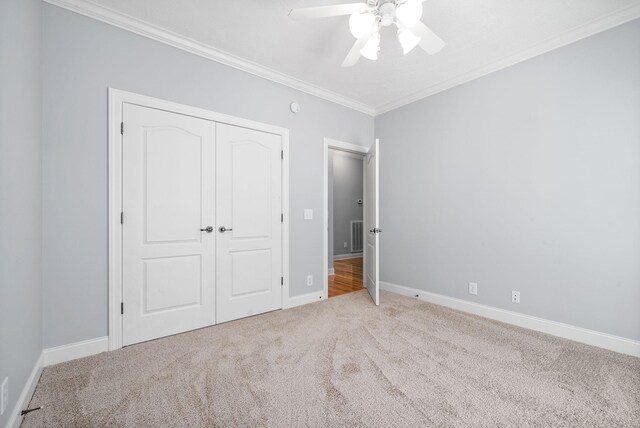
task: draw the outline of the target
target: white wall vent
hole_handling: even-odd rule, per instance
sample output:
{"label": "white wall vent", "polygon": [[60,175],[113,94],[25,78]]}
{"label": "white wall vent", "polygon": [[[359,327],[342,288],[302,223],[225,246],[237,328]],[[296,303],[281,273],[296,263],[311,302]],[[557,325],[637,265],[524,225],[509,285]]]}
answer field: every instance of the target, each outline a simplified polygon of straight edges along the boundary
{"label": "white wall vent", "polygon": [[351,229],[351,248],[350,253],[358,253],[363,251],[363,220],[351,220],[350,222],[351,226],[350,231]]}

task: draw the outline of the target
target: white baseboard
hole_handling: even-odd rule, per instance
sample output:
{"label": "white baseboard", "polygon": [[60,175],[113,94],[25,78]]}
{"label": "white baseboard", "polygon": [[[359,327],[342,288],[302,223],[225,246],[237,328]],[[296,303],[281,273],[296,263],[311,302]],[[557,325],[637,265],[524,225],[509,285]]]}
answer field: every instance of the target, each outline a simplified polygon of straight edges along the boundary
{"label": "white baseboard", "polygon": [[7,428],[19,428],[22,422],[23,417],[21,414],[21,410],[26,409],[33,395],[43,369],[43,353],[41,353],[33,367],[32,371],[23,388],[12,412],[9,417]]}
{"label": "white baseboard", "polygon": [[334,268],[330,268],[329,270],[328,268],[328,275],[335,275],[335,270]]}
{"label": "white baseboard", "polygon": [[425,291],[381,281],[380,289],[403,295],[417,298],[424,301],[488,318],[552,335],[625,354],[640,357],[640,341],[633,340],[571,325],[480,304]]}
{"label": "white baseboard", "polygon": [[72,360],[89,356],[108,351],[108,336],[92,339],[46,349],[43,351],[45,367],[56,364]]}
{"label": "white baseboard", "polygon": [[317,291],[315,292],[309,293],[297,296],[290,297],[286,305],[283,309],[287,309],[311,303],[317,302],[322,300],[322,291]]}
{"label": "white baseboard", "polygon": [[336,260],[341,260],[357,258],[361,258],[363,257],[363,253],[349,253],[351,254],[334,255],[333,259]]}

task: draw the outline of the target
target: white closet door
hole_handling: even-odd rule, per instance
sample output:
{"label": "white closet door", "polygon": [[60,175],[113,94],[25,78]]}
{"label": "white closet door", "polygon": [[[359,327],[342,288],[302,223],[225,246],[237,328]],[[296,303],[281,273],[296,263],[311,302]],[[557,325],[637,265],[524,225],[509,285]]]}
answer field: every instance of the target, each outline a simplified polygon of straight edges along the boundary
{"label": "white closet door", "polygon": [[200,231],[208,226],[215,227],[215,175],[215,122],[125,103],[123,113],[125,129],[123,139],[123,344],[127,345],[211,325],[215,323],[215,232]]}
{"label": "white closet door", "polygon": [[281,171],[281,136],[219,123],[216,126],[216,155],[217,195],[216,202],[217,224],[217,302],[216,319],[218,323],[266,312],[282,308],[282,293],[281,278],[282,274]]}

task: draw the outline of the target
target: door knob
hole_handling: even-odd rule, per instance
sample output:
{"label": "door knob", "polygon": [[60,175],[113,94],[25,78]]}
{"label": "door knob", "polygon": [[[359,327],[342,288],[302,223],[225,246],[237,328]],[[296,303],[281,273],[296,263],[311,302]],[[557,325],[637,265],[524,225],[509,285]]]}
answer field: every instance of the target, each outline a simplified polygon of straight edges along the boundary
{"label": "door knob", "polygon": [[218,230],[219,230],[220,233],[223,233],[227,231],[231,231],[234,230],[230,228],[226,228],[225,226],[220,226]]}
{"label": "door knob", "polygon": [[368,231],[371,233],[381,233],[382,231],[382,230],[378,228],[374,228]]}
{"label": "door knob", "polygon": [[206,231],[204,232],[211,233],[213,231],[213,227],[211,226],[207,226],[206,228],[202,229],[199,230],[204,231]]}

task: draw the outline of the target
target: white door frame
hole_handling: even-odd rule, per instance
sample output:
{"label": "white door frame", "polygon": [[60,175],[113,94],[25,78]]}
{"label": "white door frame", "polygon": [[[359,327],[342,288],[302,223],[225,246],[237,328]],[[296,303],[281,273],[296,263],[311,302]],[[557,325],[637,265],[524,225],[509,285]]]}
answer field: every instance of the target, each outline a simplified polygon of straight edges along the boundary
{"label": "white door frame", "polygon": [[[109,295],[108,306],[109,328],[109,350],[122,348],[122,317],[120,311],[122,299],[122,232],[121,223],[122,203],[122,142],[121,125],[123,121],[123,104],[128,103],[186,115],[203,119],[257,130],[281,136],[283,153],[282,174],[282,213],[284,214],[282,232],[282,270],[283,274],[282,301],[283,308],[289,307],[289,201],[289,130],[284,128],[235,117],[181,104],[110,88],[108,94],[109,101],[108,112],[108,180],[109,191],[108,232],[108,281]],[[126,132],[126,123],[123,130]]]}
{"label": "white door frame", "polygon": [[[369,147],[362,146],[350,143],[343,142],[327,138],[324,138],[323,153],[323,290],[322,299],[328,299],[328,278],[329,274],[328,267],[328,220],[329,216],[328,209],[328,154],[329,149],[334,149],[362,154],[363,156],[368,153]],[[363,258],[365,257],[363,250]]]}

